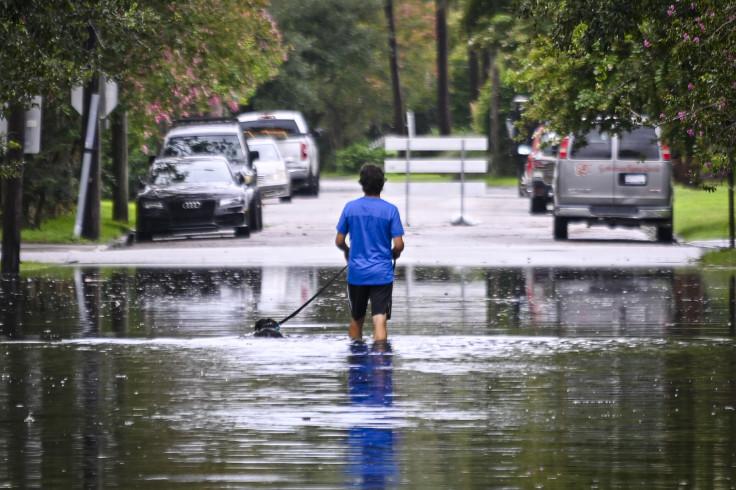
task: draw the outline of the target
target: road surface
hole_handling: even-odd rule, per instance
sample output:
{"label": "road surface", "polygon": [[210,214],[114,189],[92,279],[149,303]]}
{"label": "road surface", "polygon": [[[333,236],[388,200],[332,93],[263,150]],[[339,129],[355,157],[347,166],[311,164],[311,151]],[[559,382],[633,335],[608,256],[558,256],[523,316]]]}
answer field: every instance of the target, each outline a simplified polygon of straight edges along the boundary
{"label": "road surface", "polygon": [[[515,188],[477,187],[467,186],[464,200],[458,193],[459,184],[419,184],[410,190],[407,207],[406,186],[402,183],[388,183],[382,197],[397,205],[404,221],[406,250],[400,259],[404,264],[423,265],[498,267],[545,266],[616,267],[671,266],[692,265],[706,249],[702,246],[684,243],[662,244],[655,242],[653,229],[611,229],[571,223],[568,241],[555,241],[552,236],[552,215],[530,215],[528,199],[517,197]],[[227,237],[165,240],[131,245],[122,240],[114,244],[96,245],[45,245],[23,244],[20,260],[27,262],[113,266],[163,266],[202,267],[287,265],[294,266],[340,266],[344,264],[342,253],[334,246],[335,226],[344,203],[362,195],[357,179],[323,179],[319,198],[297,196],[289,203],[266,201],[264,207],[264,230],[247,238]],[[472,225],[452,225],[460,216],[462,208],[462,220]]]}

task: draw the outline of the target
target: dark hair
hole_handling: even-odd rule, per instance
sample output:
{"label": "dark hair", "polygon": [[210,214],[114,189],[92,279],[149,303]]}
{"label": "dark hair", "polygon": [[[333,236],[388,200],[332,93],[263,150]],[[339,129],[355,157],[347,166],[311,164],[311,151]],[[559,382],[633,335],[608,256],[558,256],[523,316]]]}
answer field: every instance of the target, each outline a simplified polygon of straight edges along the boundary
{"label": "dark hair", "polygon": [[380,166],[370,163],[365,163],[361,168],[359,182],[361,184],[364,194],[378,196],[382,192],[385,181],[384,172]]}

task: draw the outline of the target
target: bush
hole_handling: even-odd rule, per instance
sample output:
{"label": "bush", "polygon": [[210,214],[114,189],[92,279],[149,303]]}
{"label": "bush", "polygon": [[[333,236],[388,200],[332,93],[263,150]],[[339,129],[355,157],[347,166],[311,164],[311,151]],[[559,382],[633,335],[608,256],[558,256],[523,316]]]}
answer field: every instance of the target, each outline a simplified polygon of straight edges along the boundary
{"label": "bush", "polygon": [[335,158],[337,171],[346,174],[357,174],[364,163],[374,163],[382,166],[385,158],[385,151],[382,145],[376,148],[372,148],[368,142],[359,142],[336,152]]}

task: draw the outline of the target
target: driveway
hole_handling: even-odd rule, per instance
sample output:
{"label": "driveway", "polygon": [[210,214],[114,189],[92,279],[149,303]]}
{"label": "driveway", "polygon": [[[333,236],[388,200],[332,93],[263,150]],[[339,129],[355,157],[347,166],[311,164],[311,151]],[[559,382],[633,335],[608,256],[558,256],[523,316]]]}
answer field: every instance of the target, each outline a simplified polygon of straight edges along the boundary
{"label": "driveway", "polygon": [[[458,184],[418,184],[410,189],[407,214],[406,184],[388,182],[382,197],[397,205],[404,221],[406,249],[400,260],[402,264],[493,267],[546,266],[616,267],[690,266],[705,251],[704,247],[685,243],[661,244],[654,241],[653,230],[588,228],[584,225],[569,225],[569,241],[555,241],[552,237],[552,215],[530,215],[528,199],[517,197],[515,188],[467,186],[464,200],[460,197]],[[78,245],[44,245],[22,244],[21,261],[65,264],[204,267],[289,265],[340,266],[344,264],[343,254],[334,247],[335,226],[344,203],[362,195],[356,179],[322,179],[320,197],[295,197],[290,204],[267,200],[264,207],[264,230],[247,238],[228,237],[164,240],[140,244]],[[464,225],[453,225],[462,212]]]}

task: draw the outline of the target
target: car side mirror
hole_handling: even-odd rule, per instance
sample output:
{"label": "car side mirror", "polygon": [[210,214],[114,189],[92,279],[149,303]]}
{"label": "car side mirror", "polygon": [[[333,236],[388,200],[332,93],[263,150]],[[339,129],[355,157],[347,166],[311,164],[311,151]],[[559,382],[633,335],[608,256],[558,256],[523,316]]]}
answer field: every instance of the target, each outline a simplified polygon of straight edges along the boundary
{"label": "car side mirror", "polygon": [[520,155],[527,155],[531,154],[531,150],[532,150],[531,146],[524,144],[519,144],[517,148],[517,153]]}
{"label": "car side mirror", "polygon": [[241,185],[245,185],[246,183],[246,178],[243,174],[242,172],[237,172],[236,175],[236,181]]}
{"label": "car side mirror", "polygon": [[260,159],[260,155],[259,151],[250,151],[250,162]]}

